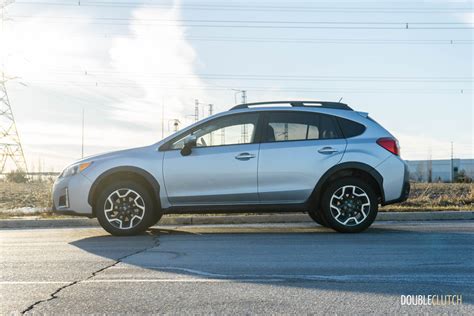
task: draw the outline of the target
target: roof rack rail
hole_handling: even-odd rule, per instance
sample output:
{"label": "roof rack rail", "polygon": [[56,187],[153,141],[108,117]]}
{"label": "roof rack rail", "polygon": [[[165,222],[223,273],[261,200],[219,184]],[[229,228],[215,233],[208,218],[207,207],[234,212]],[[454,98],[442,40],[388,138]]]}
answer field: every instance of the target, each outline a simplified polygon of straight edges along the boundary
{"label": "roof rack rail", "polygon": [[294,107],[303,107],[307,106],[309,107],[313,106],[316,107],[336,109],[349,110],[354,110],[346,104],[338,102],[324,101],[268,101],[266,102],[246,103],[237,105],[231,108],[230,111],[240,109],[248,108],[254,106],[264,105],[277,104],[288,104]]}

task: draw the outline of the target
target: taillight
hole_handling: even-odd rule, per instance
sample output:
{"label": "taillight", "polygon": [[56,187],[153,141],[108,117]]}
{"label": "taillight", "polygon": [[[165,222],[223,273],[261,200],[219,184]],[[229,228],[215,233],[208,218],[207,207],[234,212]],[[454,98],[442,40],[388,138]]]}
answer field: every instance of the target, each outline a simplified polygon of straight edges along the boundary
{"label": "taillight", "polygon": [[399,145],[397,140],[393,138],[380,138],[376,141],[378,145],[379,145],[393,154],[398,156],[400,153]]}

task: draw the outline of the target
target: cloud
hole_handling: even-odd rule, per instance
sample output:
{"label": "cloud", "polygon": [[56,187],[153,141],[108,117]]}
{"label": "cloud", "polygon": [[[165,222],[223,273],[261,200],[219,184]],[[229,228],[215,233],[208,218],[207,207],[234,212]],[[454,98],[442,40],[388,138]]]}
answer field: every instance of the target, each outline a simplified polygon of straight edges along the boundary
{"label": "cloud", "polygon": [[[193,113],[194,99],[204,99],[206,95],[204,91],[192,89],[192,93],[182,89],[175,88],[194,86],[203,86],[203,82],[195,74],[195,66],[197,59],[195,50],[186,39],[184,26],[179,23],[173,23],[173,25],[160,25],[156,20],[181,20],[179,9],[176,5],[168,9],[161,9],[139,8],[133,11],[132,16],[134,20],[129,25],[131,36],[116,38],[110,50],[111,62],[112,67],[120,74],[121,80],[127,80],[132,84],[143,91],[142,97],[124,98],[120,105],[121,110],[114,112],[115,117],[124,120],[156,126],[161,118],[161,107],[163,100],[166,104],[165,111],[166,119],[177,118],[182,120],[185,116]],[[187,76],[179,77],[170,77],[171,74],[182,74]],[[143,20],[155,20],[145,25]]]}
{"label": "cloud", "polygon": [[470,12],[468,13],[460,14],[459,17],[461,21],[467,24],[474,24],[474,12]]}
{"label": "cloud", "polygon": [[[161,109],[162,101],[166,102],[165,121],[165,136],[168,132],[168,119],[177,118],[184,123],[186,115],[194,113],[194,98],[206,99],[204,91],[193,89],[191,93],[175,87],[203,86],[203,82],[195,75],[194,68],[198,60],[196,52],[186,39],[184,27],[178,23],[172,26],[144,25],[143,19],[162,19],[177,20],[181,18],[177,5],[168,9],[132,8],[130,25],[121,26],[112,30],[129,34],[122,36],[103,36],[110,28],[91,23],[94,15],[107,15],[106,9],[99,8],[92,14],[88,11],[69,11],[63,8],[43,9],[36,11],[30,18],[16,18],[7,24],[6,31],[0,34],[0,53],[4,59],[7,72],[28,86],[20,86],[13,81],[8,84],[10,96],[28,161],[32,162],[45,157],[47,166],[58,170],[65,164],[78,157],[81,138],[81,114],[83,106],[86,111],[86,154],[93,154],[113,149],[145,145],[158,141],[161,137]],[[10,11],[12,15],[25,15],[24,8],[13,4]],[[182,79],[156,76],[160,74],[187,74]],[[72,23],[56,18],[72,15]]]}
{"label": "cloud", "polygon": [[30,18],[13,18],[5,23],[5,31],[0,34],[0,42],[2,46],[0,53],[5,65],[6,73],[18,78],[30,85],[55,87],[50,81],[58,78],[58,68],[81,69],[98,66],[101,62],[96,58],[97,50],[93,47],[99,47],[99,40],[93,37],[93,32],[89,25],[90,19],[86,16],[78,14],[75,23],[61,23],[49,17],[57,14],[61,15],[60,11],[49,10],[38,12]]}
{"label": "cloud", "polygon": [[[6,75],[17,79],[7,82],[7,88],[27,160],[30,166],[41,158],[46,161],[46,167],[58,170],[70,160],[78,157],[77,153],[65,153],[56,145],[66,143],[71,145],[80,143],[80,125],[71,119],[72,114],[76,116],[81,105],[87,105],[90,99],[84,96],[84,90],[74,84],[75,79],[67,76],[60,68],[79,69],[101,66],[101,61],[96,58],[100,45],[99,40],[93,38],[93,32],[89,25],[90,19],[78,12],[75,23],[58,23],[49,16],[68,14],[56,9],[36,10],[33,15],[27,18],[15,17],[5,23],[5,31],[0,33],[0,54],[3,61]],[[21,11],[23,7],[16,7],[13,3],[7,12],[13,16],[15,12],[20,15],[31,13]]]}

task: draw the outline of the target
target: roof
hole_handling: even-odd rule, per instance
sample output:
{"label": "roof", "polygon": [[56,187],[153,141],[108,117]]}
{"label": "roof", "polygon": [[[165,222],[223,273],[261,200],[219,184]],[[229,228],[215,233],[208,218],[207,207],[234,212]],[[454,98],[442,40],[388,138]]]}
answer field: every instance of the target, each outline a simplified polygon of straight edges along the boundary
{"label": "roof", "polygon": [[245,103],[237,105],[231,108],[230,111],[239,109],[243,109],[251,107],[256,107],[262,105],[283,104],[287,104],[293,107],[316,107],[336,109],[348,110],[352,111],[353,109],[346,104],[338,102],[324,101],[303,101],[272,101],[252,103]]}

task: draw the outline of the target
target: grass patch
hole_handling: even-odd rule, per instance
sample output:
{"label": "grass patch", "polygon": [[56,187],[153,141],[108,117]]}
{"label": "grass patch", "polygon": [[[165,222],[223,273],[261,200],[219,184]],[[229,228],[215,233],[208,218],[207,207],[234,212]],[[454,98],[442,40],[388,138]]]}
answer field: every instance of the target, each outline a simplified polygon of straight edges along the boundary
{"label": "grass patch", "polygon": [[0,210],[9,210],[25,208],[32,208],[51,209],[52,205],[52,198],[51,196],[52,184],[47,182],[18,183],[0,182]]}
{"label": "grass patch", "polygon": [[[385,206],[379,210],[383,212],[398,211],[423,211],[474,210],[474,184],[426,183],[412,183],[409,199],[405,202],[397,204]],[[42,218],[53,218],[66,217],[51,213],[51,192],[52,184],[48,182],[20,183],[14,183],[0,182],[0,218],[10,218],[14,216],[38,216]]]}
{"label": "grass patch", "polygon": [[456,183],[412,183],[411,188],[410,195],[407,201],[400,203],[386,206],[381,208],[381,211],[433,211],[456,210],[474,210],[474,191],[473,193],[474,184]]}

